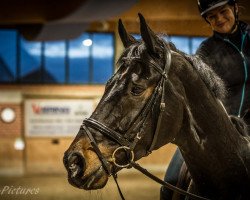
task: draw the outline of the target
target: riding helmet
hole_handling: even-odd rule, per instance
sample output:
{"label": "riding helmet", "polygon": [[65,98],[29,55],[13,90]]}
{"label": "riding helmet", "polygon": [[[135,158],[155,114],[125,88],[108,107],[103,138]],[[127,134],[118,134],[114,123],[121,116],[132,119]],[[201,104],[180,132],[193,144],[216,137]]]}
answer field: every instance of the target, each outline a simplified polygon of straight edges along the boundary
{"label": "riding helmet", "polygon": [[202,17],[206,17],[204,15],[209,11],[221,6],[228,4],[231,5],[235,5],[236,1],[237,0],[197,0],[198,7],[201,15]]}

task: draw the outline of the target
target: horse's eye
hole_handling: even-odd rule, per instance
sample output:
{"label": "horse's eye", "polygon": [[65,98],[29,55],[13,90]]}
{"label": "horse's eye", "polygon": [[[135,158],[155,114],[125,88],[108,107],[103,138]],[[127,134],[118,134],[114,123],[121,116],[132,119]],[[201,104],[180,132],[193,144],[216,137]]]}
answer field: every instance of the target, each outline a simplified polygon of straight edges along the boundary
{"label": "horse's eye", "polygon": [[143,93],[144,90],[145,89],[139,86],[133,86],[131,90],[131,94],[135,96],[138,96]]}

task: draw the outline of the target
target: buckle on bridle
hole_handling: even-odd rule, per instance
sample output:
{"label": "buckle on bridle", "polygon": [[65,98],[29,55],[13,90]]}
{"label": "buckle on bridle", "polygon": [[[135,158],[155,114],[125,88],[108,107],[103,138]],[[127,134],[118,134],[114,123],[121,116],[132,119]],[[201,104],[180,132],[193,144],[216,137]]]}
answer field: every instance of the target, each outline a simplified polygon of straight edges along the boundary
{"label": "buckle on bridle", "polygon": [[[112,155],[111,159],[109,161],[113,163],[116,166],[120,168],[125,168],[129,167],[131,162],[134,161],[134,153],[129,147],[125,146],[121,146],[117,148],[116,148]],[[117,163],[116,158],[116,154],[120,151],[121,151],[124,150],[127,155],[128,152],[129,156],[129,159],[127,164],[121,164]]]}

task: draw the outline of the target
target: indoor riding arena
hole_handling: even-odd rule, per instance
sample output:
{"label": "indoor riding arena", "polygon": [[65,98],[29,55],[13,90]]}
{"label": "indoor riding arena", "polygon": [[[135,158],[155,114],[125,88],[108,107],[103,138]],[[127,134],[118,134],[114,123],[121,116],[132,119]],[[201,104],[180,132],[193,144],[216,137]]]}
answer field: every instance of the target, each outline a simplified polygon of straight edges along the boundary
{"label": "indoor riding arena", "polygon": [[[137,39],[141,39],[140,25],[138,13],[142,14],[150,27],[154,32],[163,35],[165,40],[173,42],[178,49],[192,56],[202,41],[212,34],[206,22],[202,19],[198,10],[196,0],[109,0],[105,1],[93,0],[77,0],[73,1],[61,0],[48,1],[44,0],[35,1],[29,0],[11,0],[1,1],[0,12],[0,137],[0,199],[7,200],[17,199],[62,200],[70,199],[87,200],[117,200],[121,199],[117,185],[111,175],[104,188],[91,190],[80,189],[71,185],[68,181],[68,172],[72,169],[72,175],[79,173],[73,164],[66,171],[64,153],[69,147],[78,148],[71,145],[82,125],[84,119],[90,117],[95,110],[105,91],[110,88],[106,84],[120,66],[118,60],[124,49],[124,42],[120,40],[118,22],[120,18],[127,32]],[[160,191],[161,185],[134,168],[129,167],[117,172],[117,181],[125,200],[153,200],[160,199]],[[167,167],[176,149],[176,144],[169,143],[159,148],[136,162],[163,181]],[[250,2],[246,0],[240,0],[240,18],[250,24]],[[86,121],[107,134],[113,134],[113,127],[106,128],[100,122]],[[100,148],[91,147],[96,160],[93,167],[104,162],[96,153]],[[114,113],[110,112],[103,115],[116,117]],[[84,168],[85,164],[82,160],[80,167]],[[88,134],[92,146],[94,142]],[[100,104],[99,110],[105,111]],[[138,135],[133,138],[141,139]],[[95,128],[88,128],[87,132]],[[141,89],[135,88],[136,92]],[[102,155],[102,149],[99,144]]]}

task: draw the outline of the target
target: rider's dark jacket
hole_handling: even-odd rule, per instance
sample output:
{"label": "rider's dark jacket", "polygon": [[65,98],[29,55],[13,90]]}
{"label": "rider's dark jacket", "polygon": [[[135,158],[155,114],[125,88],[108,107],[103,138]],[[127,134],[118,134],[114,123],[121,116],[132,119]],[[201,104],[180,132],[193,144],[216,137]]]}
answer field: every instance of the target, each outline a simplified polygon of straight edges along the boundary
{"label": "rider's dark jacket", "polygon": [[243,116],[247,109],[250,109],[250,26],[243,22],[239,22],[237,31],[229,35],[225,35],[214,32],[213,36],[209,38],[202,42],[196,53],[201,56],[204,61],[211,66],[216,73],[223,79],[226,85],[227,91],[227,96],[225,102],[225,106],[229,114],[234,115],[238,115]]}

